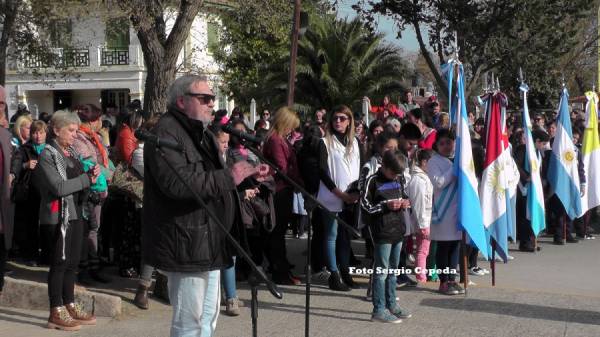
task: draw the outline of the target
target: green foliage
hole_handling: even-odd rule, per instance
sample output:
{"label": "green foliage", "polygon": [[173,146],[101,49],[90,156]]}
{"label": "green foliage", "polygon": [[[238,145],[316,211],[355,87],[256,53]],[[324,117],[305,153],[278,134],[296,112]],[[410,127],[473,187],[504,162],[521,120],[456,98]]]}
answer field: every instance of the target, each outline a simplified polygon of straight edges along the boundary
{"label": "green foliage", "polygon": [[271,101],[266,87],[265,76],[272,64],[282,64],[289,55],[291,20],[293,7],[288,0],[232,0],[232,8],[224,9],[218,12],[223,28],[219,33],[221,48],[214,51],[213,56],[222,68],[221,73],[225,86],[221,89],[231,94],[236,99],[236,104],[245,107],[249,106],[252,97],[265,106],[277,103]]}
{"label": "green foliage", "polygon": [[[390,16],[395,21],[401,32],[408,27],[415,29],[421,52],[428,61],[428,66],[433,72],[441,92],[446,96],[447,86],[439,71],[439,65],[434,62],[433,52],[444,63],[454,52],[452,45],[454,31],[458,32],[459,57],[467,66],[467,94],[479,92],[481,74],[492,71],[500,75],[501,85],[511,97],[518,97],[518,92],[516,79],[519,67],[522,67],[532,88],[531,94],[535,104],[548,105],[550,100],[559,89],[556,83],[560,81],[560,60],[577,44],[576,35],[581,26],[576,24],[591,9],[593,1],[585,0],[531,0],[525,1],[503,0],[428,0],[396,1],[392,0],[372,1],[362,0],[354,7],[371,24],[375,24],[374,15],[378,14]],[[422,34],[422,30],[427,30],[429,37],[427,42]]]}
{"label": "green foliage", "polygon": [[[309,112],[321,106],[329,109],[338,104],[353,106],[355,111],[359,111],[362,96],[378,97],[400,91],[402,87],[400,83],[406,69],[397,49],[384,43],[382,35],[371,33],[360,20],[337,20],[333,15],[319,14],[326,11],[324,5],[317,2],[303,2],[303,9],[310,14],[308,31],[300,40],[298,54],[295,99],[295,107],[302,112]],[[221,15],[224,29],[221,35],[221,44],[230,46],[231,50],[222,50],[214,56],[222,66],[222,73],[227,91],[231,92],[237,104],[247,108],[251,99],[255,98],[259,105],[273,109],[285,104],[287,91],[292,7],[288,1],[268,1],[272,7],[265,9],[261,0],[254,0],[233,11],[229,11]],[[281,13],[275,16],[271,14],[271,10]]]}
{"label": "green foliage", "polygon": [[383,35],[370,32],[358,18],[351,21],[345,19],[336,19],[328,14],[315,19],[308,32],[300,43],[297,82],[297,102],[313,109],[323,107],[330,110],[335,106],[341,104],[352,106],[355,112],[359,111],[362,98],[366,96],[378,98],[386,94],[399,94],[403,89],[401,81],[406,72],[406,68],[397,48],[387,44],[383,40]]}

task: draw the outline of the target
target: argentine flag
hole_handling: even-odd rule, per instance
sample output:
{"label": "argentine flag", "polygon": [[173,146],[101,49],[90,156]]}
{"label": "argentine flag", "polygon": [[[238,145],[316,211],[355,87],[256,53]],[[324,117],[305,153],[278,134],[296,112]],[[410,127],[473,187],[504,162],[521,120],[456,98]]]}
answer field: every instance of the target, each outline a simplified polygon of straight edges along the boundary
{"label": "argentine flag", "polygon": [[498,92],[486,96],[488,110],[486,124],[486,149],[482,179],[480,187],[481,208],[483,219],[483,223],[490,238],[489,243],[493,238],[496,243],[496,250],[505,263],[508,255],[508,236],[514,237],[513,228],[516,215],[512,201],[515,195],[519,177],[519,172],[511,154],[506,127],[505,110],[507,99],[503,93]]}
{"label": "argentine flag", "polygon": [[572,130],[568,105],[568,100],[569,96],[566,88],[563,88],[560,100],[556,132],[549,161],[548,180],[553,190],[560,200],[565,209],[568,216],[572,220],[582,215],[581,199],[580,192],[580,181],[578,171],[578,161],[576,149],[572,139]]}
{"label": "argentine flag", "polygon": [[458,224],[464,232],[465,231],[484,257],[489,258],[488,245],[484,228],[478,192],[478,182],[476,177],[468,122],[468,118],[464,93],[464,70],[462,64],[458,64],[457,85],[457,97],[455,97],[455,107],[456,111],[454,123],[456,127],[456,143],[454,164],[454,168],[458,183]]}
{"label": "argentine flag", "polygon": [[523,93],[523,103],[522,124],[526,139],[525,165],[524,170],[530,174],[530,180],[526,187],[527,188],[526,217],[530,222],[533,232],[536,237],[545,227],[545,210],[543,188],[540,172],[541,168],[541,159],[535,146],[533,139],[531,130],[532,126],[529,115],[527,99],[527,94],[529,89],[527,85],[523,83],[519,88]]}
{"label": "argentine flag", "polygon": [[586,181],[584,195],[582,199],[582,214],[595,207],[600,205],[600,141],[598,131],[598,112],[597,108],[599,99],[595,92],[586,92],[587,101],[586,108],[586,128],[583,135],[582,151]]}

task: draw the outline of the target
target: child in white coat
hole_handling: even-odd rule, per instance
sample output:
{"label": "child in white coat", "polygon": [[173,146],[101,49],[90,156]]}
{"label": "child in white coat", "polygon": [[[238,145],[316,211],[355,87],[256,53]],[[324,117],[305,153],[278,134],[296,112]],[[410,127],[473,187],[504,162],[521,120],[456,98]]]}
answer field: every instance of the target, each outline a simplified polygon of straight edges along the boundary
{"label": "child in white coat", "polygon": [[417,150],[411,170],[411,179],[408,188],[408,194],[412,209],[411,215],[413,222],[414,232],[417,238],[417,248],[415,266],[415,271],[417,282],[426,282],[427,278],[426,260],[429,253],[430,241],[430,229],[432,209],[433,193],[433,186],[427,174],[427,168],[428,162],[432,155],[430,151],[426,150]]}

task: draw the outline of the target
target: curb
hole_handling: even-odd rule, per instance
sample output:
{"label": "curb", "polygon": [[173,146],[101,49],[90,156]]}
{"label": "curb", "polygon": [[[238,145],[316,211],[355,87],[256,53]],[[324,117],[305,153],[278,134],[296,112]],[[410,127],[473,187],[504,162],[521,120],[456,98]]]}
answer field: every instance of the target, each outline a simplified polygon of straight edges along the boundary
{"label": "curb", "polygon": [[[47,285],[48,284],[30,281],[14,279],[9,277],[5,277],[5,285],[0,298],[0,306],[17,308],[35,310],[49,310],[49,303]],[[76,302],[81,304],[85,310],[91,312],[93,305],[95,316],[114,317],[121,315],[122,301],[120,297],[89,291],[82,287],[76,285],[75,292]]]}

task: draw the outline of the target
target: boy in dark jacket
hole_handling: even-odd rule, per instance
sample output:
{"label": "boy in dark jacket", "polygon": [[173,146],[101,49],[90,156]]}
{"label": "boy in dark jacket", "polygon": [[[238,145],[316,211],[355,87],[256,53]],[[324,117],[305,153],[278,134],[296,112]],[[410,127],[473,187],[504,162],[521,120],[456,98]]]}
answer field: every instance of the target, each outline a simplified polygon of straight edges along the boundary
{"label": "boy in dark jacket", "polygon": [[408,318],[412,315],[396,303],[396,281],[401,248],[407,225],[401,213],[410,207],[409,198],[403,198],[404,183],[403,174],[406,168],[407,158],[399,151],[388,151],[383,155],[381,168],[367,180],[365,193],[361,199],[361,205],[364,211],[365,220],[372,230],[375,245],[374,250],[374,257],[373,306],[372,321],[391,323],[400,323],[402,318]]}

